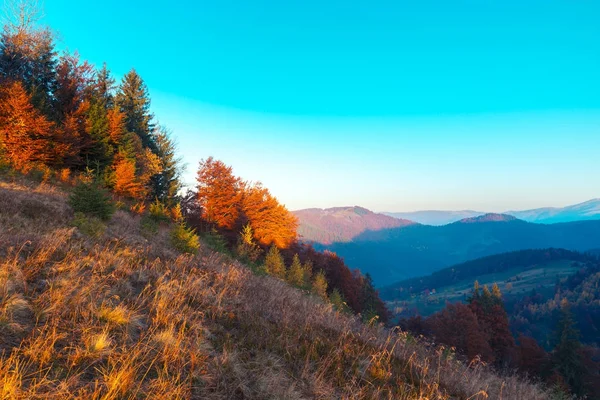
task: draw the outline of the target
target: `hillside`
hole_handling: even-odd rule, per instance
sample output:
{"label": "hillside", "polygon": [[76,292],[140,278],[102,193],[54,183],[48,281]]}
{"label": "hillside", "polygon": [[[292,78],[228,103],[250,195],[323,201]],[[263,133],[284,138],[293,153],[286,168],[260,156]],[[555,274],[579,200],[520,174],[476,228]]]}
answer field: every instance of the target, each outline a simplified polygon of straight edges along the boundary
{"label": "hillside", "polygon": [[325,209],[320,209],[316,208],[293,211],[300,221],[299,232],[303,240],[311,242],[316,242],[324,244],[329,244],[337,242],[348,242],[360,234],[368,230],[374,231],[411,225],[415,222],[395,218],[381,214],[375,213],[364,208],[355,206],[353,207],[341,207]]}
{"label": "hillside", "polygon": [[542,249],[540,250],[524,250],[494,255],[469,261],[446,268],[427,276],[405,280],[383,288],[380,292],[383,299],[388,301],[391,307],[395,308],[400,302],[406,311],[413,309],[418,311],[420,315],[426,316],[443,308],[446,302],[463,301],[471,293],[475,280],[482,286],[497,283],[506,298],[521,298],[535,290],[539,293],[544,293],[546,297],[552,297],[557,280],[576,274],[584,262],[597,262],[596,257],[562,249]]}
{"label": "hillside", "polygon": [[584,221],[556,224],[535,224],[508,217],[500,217],[494,214],[465,220],[442,226],[412,225],[404,227],[375,231],[366,231],[347,243],[336,243],[322,247],[335,252],[345,259],[348,265],[372,276],[376,285],[380,286],[392,282],[419,276],[423,276],[452,265],[490,255],[525,249],[562,248],[575,251],[585,251],[600,247],[600,221]]}
{"label": "hillside", "polygon": [[64,192],[53,186],[0,182],[0,350],[0,397],[13,399],[38,398],[196,398],[209,399],[396,398],[498,398],[500,392],[515,399],[543,399],[547,396],[533,385],[520,382],[514,377],[501,379],[480,366],[469,368],[407,339],[405,334],[391,333],[381,327],[363,325],[354,317],[333,311],[331,306],[270,276],[255,276],[248,268],[201,245],[198,256],[180,255],[168,245],[168,226],[162,226],[157,235],[145,236],[140,228],[140,217],[119,210],[96,240],[71,226],[73,217]]}

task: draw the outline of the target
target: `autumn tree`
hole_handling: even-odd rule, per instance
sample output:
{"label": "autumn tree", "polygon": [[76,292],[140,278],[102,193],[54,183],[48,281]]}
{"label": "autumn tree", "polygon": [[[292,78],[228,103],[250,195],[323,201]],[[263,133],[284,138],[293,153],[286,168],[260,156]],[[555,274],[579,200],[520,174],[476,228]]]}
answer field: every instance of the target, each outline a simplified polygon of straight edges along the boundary
{"label": "autumn tree", "polygon": [[253,229],[256,240],[262,245],[267,246],[273,244],[280,248],[286,248],[297,238],[297,220],[295,216],[288,211],[286,207],[279,203],[275,197],[265,188],[260,183],[253,185],[247,185],[243,193],[243,200],[242,209],[244,215]]}
{"label": "autumn tree", "polygon": [[[241,180],[233,175],[232,168],[219,161],[211,158],[201,161],[197,176],[197,191],[198,201],[202,210],[202,217],[207,221],[221,228],[228,229],[234,229],[239,220],[243,194]],[[251,227],[256,236],[256,227],[251,223]]]}
{"label": "autumn tree", "polygon": [[52,161],[53,156],[52,143],[51,143],[53,124],[46,119],[31,103],[31,98],[20,82],[13,82],[0,90],[0,145],[5,158],[17,169],[27,169],[36,163],[47,164]]}
{"label": "autumn tree", "polygon": [[31,104],[44,115],[48,118],[52,116],[53,100],[53,94],[55,86],[56,53],[54,49],[54,36],[49,29],[37,27],[37,23],[40,18],[40,11],[35,1],[12,0],[7,2],[8,14],[8,19],[5,24],[0,39],[0,80],[21,82],[30,97]]}

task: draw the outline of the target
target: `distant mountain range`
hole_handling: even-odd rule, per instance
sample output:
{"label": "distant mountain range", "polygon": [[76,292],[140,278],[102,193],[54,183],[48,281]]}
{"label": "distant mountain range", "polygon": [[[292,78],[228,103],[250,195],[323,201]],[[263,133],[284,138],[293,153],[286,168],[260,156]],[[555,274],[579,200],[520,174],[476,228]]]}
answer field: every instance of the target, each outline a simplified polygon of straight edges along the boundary
{"label": "distant mountain range", "polygon": [[300,220],[299,232],[300,236],[306,240],[317,242],[323,244],[329,244],[337,242],[348,242],[360,234],[369,230],[376,231],[384,229],[396,228],[413,224],[414,222],[372,212],[362,207],[355,206],[353,207],[341,207],[325,209],[321,209],[315,208],[296,211],[294,213]]}
{"label": "distant mountain range", "polygon": [[462,219],[456,222],[441,226],[425,225],[406,220],[395,220],[359,207],[347,207],[324,210],[314,209],[295,212],[300,221],[300,232],[305,240],[314,242],[317,249],[328,249],[343,257],[349,266],[371,274],[376,285],[381,286],[412,277],[422,276],[455,264],[494,254],[525,249],[560,248],[577,251],[584,251],[600,248],[600,220],[595,220],[550,224],[530,223],[505,214],[485,214]]}
{"label": "distant mountain range", "polygon": [[[550,207],[519,211],[508,211],[503,213],[511,215],[528,222],[543,223],[547,224],[550,223],[569,222],[581,220],[600,219],[600,199],[593,199],[579,204],[563,207]],[[465,218],[470,218],[485,214],[485,212],[469,210],[453,211],[431,210],[422,210],[424,211],[404,212],[386,212],[382,214],[398,218],[410,220],[422,224],[439,226],[459,221]]]}

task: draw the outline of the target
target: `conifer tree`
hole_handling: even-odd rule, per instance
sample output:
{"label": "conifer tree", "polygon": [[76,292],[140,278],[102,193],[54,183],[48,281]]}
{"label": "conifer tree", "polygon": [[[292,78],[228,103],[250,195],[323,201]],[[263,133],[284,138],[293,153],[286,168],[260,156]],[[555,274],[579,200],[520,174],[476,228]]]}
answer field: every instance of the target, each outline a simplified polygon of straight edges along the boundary
{"label": "conifer tree", "polygon": [[181,159],[176,156],[176,147],[174,142],[167,131],[164,127],[158,126],[156,130],[155,139],[157,152],[156,153],[161,162],[161,172],[152,177],[152,196],[158,199],[166,205],[170,207],[175,206],[178,193],[181,188],[180,176],[181,172]]}
{"label": "conifer tree", "polygon": [[135,133],[142,141],[143,146],[156,152],[156,146],[155,139],[153,135],[154,129],[153,116],[150,110],[150,99],[147,87],[134,68],[124,76],[116,97],[116,102],[124,116],[124,123],[126,131]]}
{"label": "conifer tree", "polygon": [[251,228],[249,224],[246,224],[242,229],[238,240],[237,251],[238,256],[244,261],[248,261],[255,262],[261,254],[262,250],[254,241],[253,233]]}
{"label": "conifer tree", "polygon": [[286,270],[283,258],[279,251],[277,247],[273,245],[269,250],[266,256],[265,261],[265,268],[267,273],[282,279],[285,279],[286,275]]}
{"label": "conifer tree", "polygon": [[336,287],[329,296],[329,300],[335,308],[337,310],[341,312],[345,312],[348,308],[341,293],[340,292]]}
{"label": "conifer tree", "polygon": [[305,283],[310,283],[312,279],[313,267],[312,261],[308,258],[302,266],[303,274],[303,279]]}
{"label": "conifer tree", "polygon": [[325,274],[321,269],[314,277],[312,284],[312,292],[320,297],[325,300],[327,300],[327,290],[328,284],[326,279]]}
{"label": "conifer tree", "polygon": [[565,297],[561,302],[560,317],[556,332],[556,343],[552,355],[552,360],[556,370],[565,380],[576,395],[580,396],[585,393],[585,389],[583,379],[585,373],[579,351],[581,347],[579,339],[579,332],[576,328],[576,324],[573,317],[568,301]]}
{"label": "conifer tree", "polygon": [[287,271],[287,275],[286,279],[289,284],[300,287],[304,285],[304,272],[298,254],[295,254],[292,263]]}

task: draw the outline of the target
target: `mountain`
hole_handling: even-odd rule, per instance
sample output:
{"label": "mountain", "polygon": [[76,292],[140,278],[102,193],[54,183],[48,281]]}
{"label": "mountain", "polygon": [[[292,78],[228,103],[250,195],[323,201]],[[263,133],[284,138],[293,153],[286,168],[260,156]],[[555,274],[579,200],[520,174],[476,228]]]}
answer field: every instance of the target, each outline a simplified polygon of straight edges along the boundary
{"label": "mountain", "polygon": [[[564,207],[549,207],[518,211],[507,211],[502,214],[507,214],[528,222],[543,223],[549,224],[550,223],[571,222],[581,220],[600,219],[600,199],[593,199],[582,203]],[[422,224],[440,226],[455,222],[465,218],[471,218],[486,214],[483,212],[468,210],[454,211],[426,210],[422,211],[406,212],[385,212],[383,214],[397,218],[411,220]]]}
{"label": "mountain", "polygon": [[331,250],[341,256],[350,267],[359,269],[364,273],[370,273],[377,286],[412,277],[423,276],[452,265],[485,256],[506,252],[526,249],[561,248],[577,251],[584,251],[600,248],[600,220],[595,220],[553,224],[541,224],[529,223],[510,216],[495,214],[487,214],[483,216],[465,219],[443,226],[433,226],[414,224],[401,227],[374,231],[368,230],[353,238],[351,242],[339,242],[320,246],[320,248]]}
{"label": "mountain", "polygon": [[348,242],[360,234],[368,230],[375,231],[385,229],[395,228],[412,225],[413,221],[395,218],[381,214],[376,213],[361,207],[356,206],[352,207],[340,207],[324,209],[312,208],[292,212],[298,217],[300,224],[298,232],[304,240],[324,244],[330,244],[336,242]]}
{"label": "mountain", "polygon": [[600,219],[600,199],[593,199],[582,203],[561,208],[541,208],[522,211],[508,211],[506,213],[529,222],[543,223],[548,224],[552,223],[569,222],[579,220],[583,220]]}
{"label": "mountain", "polygon": [[404,212],[384,212],[383,214],[394,217],[395,218],[411,220],[421,224],[440,226],[455,222],[465,218],[476,217],[485,213],[471,210],[452,211],[430,210],[422,210],[424,211]]}

